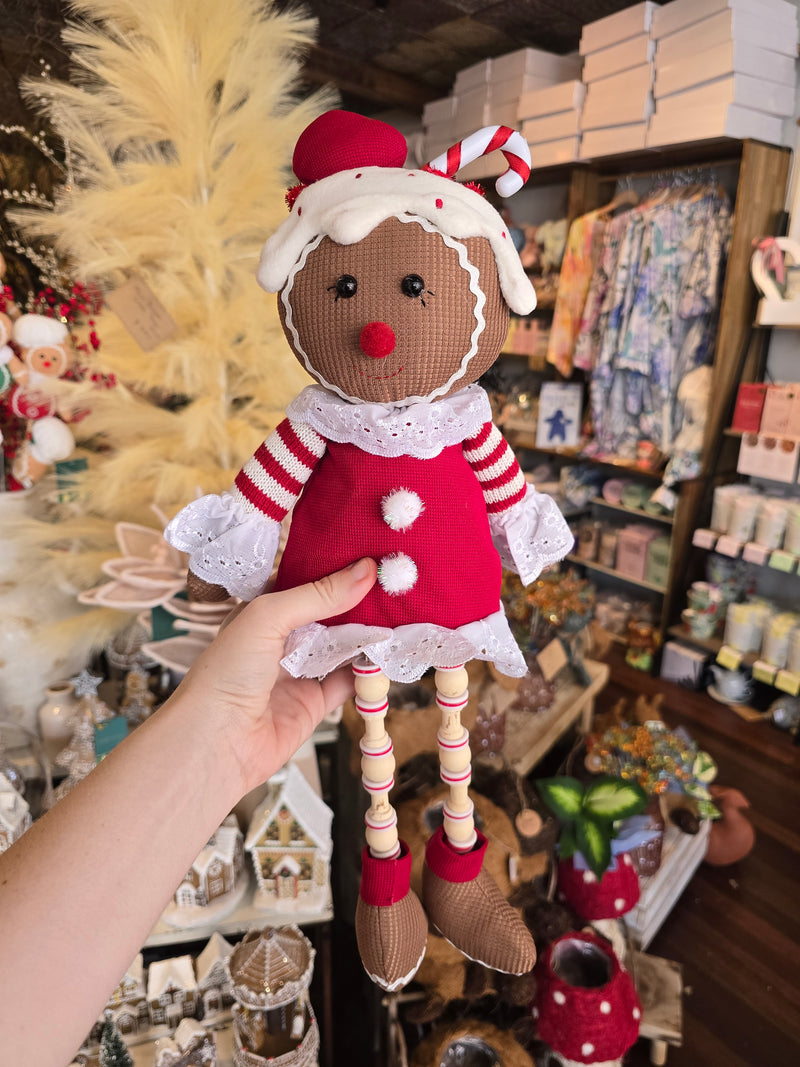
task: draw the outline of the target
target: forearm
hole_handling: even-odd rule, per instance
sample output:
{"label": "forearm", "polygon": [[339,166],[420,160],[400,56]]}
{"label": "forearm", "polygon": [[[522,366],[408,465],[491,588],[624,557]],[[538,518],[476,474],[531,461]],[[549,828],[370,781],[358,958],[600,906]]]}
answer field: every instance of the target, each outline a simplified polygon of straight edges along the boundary
{"label": "forearm", "polygon": [[0,942],[6,963],[0,975],[0,1032],[5,1059],[31,1067],[62,1067],[75,1052],[125,970],[141,948],[160,913],[201,848],[239,798],[242,789],[240,768],[226,741],[224,724],[195,706],[191,689],[179,693],[130,737],[0,859]]}

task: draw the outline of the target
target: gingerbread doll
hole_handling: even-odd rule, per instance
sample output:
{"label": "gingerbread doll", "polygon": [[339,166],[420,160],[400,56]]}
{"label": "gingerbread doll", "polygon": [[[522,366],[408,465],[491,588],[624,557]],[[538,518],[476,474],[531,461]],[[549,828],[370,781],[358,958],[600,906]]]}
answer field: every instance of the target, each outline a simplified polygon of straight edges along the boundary
{"label": "gingerbread doll", "polygon": [[[501,217],[477,189],[452,180],[462,163],[500,147],[510,165],[496,185],[503,196],[517,190],[527,178],[531,159],[522,137],[505,126],[482,130],[423,169],[407,168],[404,137],[387,124],[336,110],[314,120],[297,143],[293,163],[300,184],[289,193],[290,216],[264,246],[257,278],[264,289],[276,293],[283,327],[293,353],[315,380],[288,406],[287,417],[241,470],[230,493],[198,499],[167,526],[167,540],[190,555],[189,592],[202,598],[255,597],[264,590],[278,547],[281,520],[292,510],[292,524],[277,573],[276,589],[294,588],[368,555],[378,560],[378,582],[359,605],[344,615],[297,629],[288,639],[283,664],[294,676],[321,677],[343,664],[353,663],[357,708],[364,721],[362,780],[370,795],[356,931],[362,960],[372,979],[385,989],[399,989],[413,977],[424,953],[428,920],[464,954],[497,970],[520,975],[533,967],[536,952],[529,932],[482,866],[487,841],[474,827],[468,735],[459,718],[467,702],[466,660],[481,658],[512,677],[526,674],[526,663],[510,631],[500,600],[501,565],[515,569],[526,584],[570,549],[573,537],[553,501],[527,484],[513,453],[493,423],[489,399],[476,380],[496,361],[507,332],[510,309],[525,315],[535,307],[535,295]],[[442,779],[449,787],[443,826],[427,843],[422,904],[409,887],[411,857],[397,833],[395,812],[389,802],[395,762],[384,725],[389,681],[412,682],[433,666],[442,723],[438,736]]]}

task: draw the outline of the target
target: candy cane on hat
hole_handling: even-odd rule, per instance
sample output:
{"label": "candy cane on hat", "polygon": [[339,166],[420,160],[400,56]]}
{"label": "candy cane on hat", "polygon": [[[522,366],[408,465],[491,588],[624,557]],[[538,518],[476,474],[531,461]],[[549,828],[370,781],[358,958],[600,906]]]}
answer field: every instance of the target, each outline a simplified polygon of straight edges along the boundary
{"label": "candy cane on hat", "polygon": [[531,165],[530,151],[527,143],[520,133],[507,126],[496,125],[480,129],[451,147],[428,164],[429,169],[440,171],[452,178],[463,166],[498,149],[503,152],[509,167],[497,180],[495,187],[500,196],[509,197],[522,188],[530,173]]}

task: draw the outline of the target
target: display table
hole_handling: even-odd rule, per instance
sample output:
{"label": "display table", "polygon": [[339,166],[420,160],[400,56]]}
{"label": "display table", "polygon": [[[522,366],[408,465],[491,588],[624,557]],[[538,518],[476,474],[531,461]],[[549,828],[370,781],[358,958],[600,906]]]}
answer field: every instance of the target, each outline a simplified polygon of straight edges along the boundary
{"label": "display table", "polygon": [[559,689],[552,705],[547,709],[536,712],[508,708],[505,717],[505,739],[503,753],[511,769],[521,776],[527,775],[560,738],[576,721],[580,720],[580,730],[584,735],[589,731],[594,711],[594,699],[609,681],[610,669],[607,664],[586,659],[584,664],[591,680],[589,685],[585,687],[571,681]]}

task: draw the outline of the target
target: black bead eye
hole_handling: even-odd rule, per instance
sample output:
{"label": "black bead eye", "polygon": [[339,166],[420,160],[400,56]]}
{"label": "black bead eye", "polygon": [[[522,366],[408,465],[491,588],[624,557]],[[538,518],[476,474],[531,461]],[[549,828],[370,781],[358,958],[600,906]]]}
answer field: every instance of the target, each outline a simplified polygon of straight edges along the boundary
{"label": "black bead eye", "polygon": [[336,301],[340,298],[348,299],[356,295],[358,284],[356,278],[348,274],[343,274],[338,278],[333,286],[328,287],[328,291],[335,290],[336,294]]}
{"label": "black bead eye", "polygon": [[401,283],[402,292],[407,296],[411,298],[420,297],[425,290],[425,282],[418,274],[408,274],[403,279]]}

